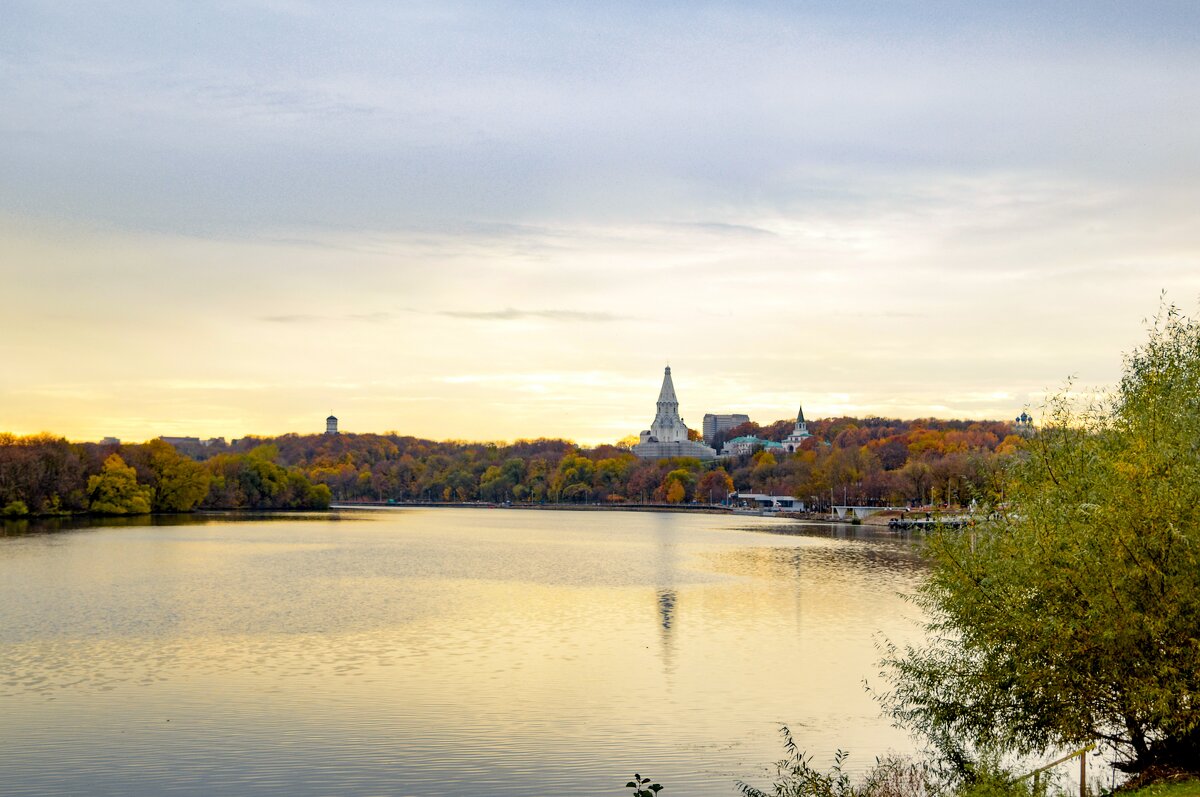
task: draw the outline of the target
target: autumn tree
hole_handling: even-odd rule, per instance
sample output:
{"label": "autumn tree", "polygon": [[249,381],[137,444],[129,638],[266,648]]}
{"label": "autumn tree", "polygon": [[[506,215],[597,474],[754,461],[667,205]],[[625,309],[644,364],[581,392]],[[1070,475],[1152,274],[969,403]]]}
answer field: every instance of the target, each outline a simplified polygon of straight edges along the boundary
{"label": "autumn tree", "polygon": [[[346,434],[334,435],[284,435],[272,438],[246,437],[228,444],[185,447],[174,454],[163,441],[116,447],[73,443],[47,435],[20,438],[0,433],[0,508],[19,501],[33,514],[84,511],[88,508],[87,478],[100,472],[105,457],[117,451],[136,470],[139,483],[153,488],[152,510],[176,512],[192,505],[206,477],[211,481],[203,507],[282,508],[306,503],[306,482],[326,485],[330,496],[344,501],[426,499],[453,501],[666,500],[666,474],[682,468],[693,477],[683,482],[686,500],[715,498],[714,482],[698,492],[696,481],[711,470],[711,464],[685,458],[645,461],[633,456],[625,445],[601,445],[588,449],[560,439],[517,440],[510,444],[462,441],[430,441],[402,434]],[[1021,444],[1010,423],[934,420],[903,421],[875,418],[834,418],[809,421],[814,436],[794,453],[771,447],[769,460],[761,449],[722,464],[736,489],[804,497],[829,494],[831,485],[863,499],[929,494],[936,485],[939,493],[967,496],[995,490],[996,475]],[[761,427],[751,422],[730,431],[776,439],[791,431],[794,421],[790,417]],[[900,469],[922,462],[914,484]]]}
{"label": "autumn tree", "polygon": [[152,506],[152,487],[138,484],[135,469],[127,465],[119,455],[114,453],[107,458],[100,473],[89,478],[87,488],[90,501],[89,508],[93,513],[117,515],[150,513]]}
{"label": "autumn tree", "polygon": [[314,484],[297,468],[289,468],[275,462],[280,450],[272,444],[262,444],[244,454],[220,454],[205,463],[211,475],[211,489],[202,504],[207,508],[293,509],[327,509],[333,494],[326,484]]}
{"label": "autumn tree", "polygon": [[734,491],[734,483],[729,474],[722,467],[701,475],[696,487],[696,495],[710,503],[718,503],[726,499],[729,494]]}
{"label": "autumn tree", "polygon": [[211,478],[207,469],[200,463],[179,453],[172,445],[161,439],[156,439],[132,449],[130,453],[130,463],[152,490],[152,510],[156,512],[189,512],[207,495]]}
{"label": "autumn tree", "polygon": [[901,470],[902,477],[906,480],[907,494],[916,502],[921,504],[925,503],[932,485],[933,475],[932,470],[927,462],[919,460],[909,460]]}
{"label": "autumn tree", "polygon": [[680,467],[669,471],[664,477],[656,493],[657,498],[673,503],[678,503],[690,498],[696,479],[692,471],[685,467]]}
{"label": "autumn tree", "polygon": [[506,500],[514,484],[505,479],[500,466],[492,465],[487,468],[481,477],[480,481],[479,492],[481,500],[494,502]]}
{"label": "autumn tree", "polygon": [[737,425],[727,430],[717,432],[714,436],[712,446],[719,451],[721,450],[727,441],[743,436],[758,436],[761,430],[758,424],[751,421],[747,421]]}
{"label": "autumn tree", "polygon": [[596,461],[593,477],[593,484],[600,498],[603,499],[613,495],[621,496],[626,476],[636,459],[633,455],[626,454],[622,456],[605,458]]}
{"label": "autumn tree", "polygon": [[625,485],[625,494],[629,499],[644,502],[652,500],[666,470],[656,462],[641,461],[630,468]]}
{"label": "autumn tree", "polygon": [[640,442],[640,436],[631,434],[624,437],[617,441],[616,446],[627,451]]}
{"label": "autumn tree", "polygon": [[584,456],[577,454],[568,454],[561,461],[553,482],[553,491],[557,500],[587,500],[590,495],[594,466],[591,460]]}
{"label": "autumn tree", "polygon": [[42,434],[24,437],[0,434],[0,506],[19,501],[33,514],[50,514],[86,510],[88,505],[86,482],[90,466],[92,474],[99,470],[100,462],[89,463],[82,447],[71,443],[60,437]]}
{"label": "autumn tree", "polygon": [[768,482],[776,476],[778,462],[774,454],[767,450],[757,450],[752,457],[753,466],[750,475],[750,485],[755,492],[769,492]]}

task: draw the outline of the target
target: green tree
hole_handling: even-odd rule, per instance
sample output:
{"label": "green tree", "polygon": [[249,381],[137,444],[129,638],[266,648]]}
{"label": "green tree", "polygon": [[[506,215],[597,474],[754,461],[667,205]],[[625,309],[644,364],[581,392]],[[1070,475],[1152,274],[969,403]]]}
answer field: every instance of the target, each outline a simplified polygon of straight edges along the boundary
{"label": "green tree", "polygon": [[1114,394],[1079,408],[1065,393],[1050,402],[1047,422],[1016,460],[1005,483],[1007,508],[1000,519],[970,532],[935,535],[929,546],[933,570],[916,597],[928,615],[928,644],[890,652],[887,661],[893,690],[883,697],[897,720],[927,735],[950,761],[963,767],[982,748],[1027,753],[1102,739],[1130,772],[1158,763],[1195,770],[1200,762],[1200,326],[1170,307],[1155,321],[1148,343],[1126,358],[1123,380]]}
{"label": "green tree", "polygon": [[288,468],[273,461],[278,455],[278,448],[273,445],[260,445],[245,454],[220,454],[207,461],[206,465],[211,475],[211,487],[202,504],[207,508],[262,509],[323,509],[328,507],[333,494],[327,484],[313,484],[299,468]]}
{"label": "green tree", "polygon": [[489,501],[500,501],[505,500],[513,487],[514,483],[505,478],[503,471],[498,465],[492,465],[485,470],[480,479],[479,493],[482,500]]}
{"label": "green tree", "polygon": [[13,500],[5,505],[0,511],[0,516],[11,517],[19,517],[30,514],[28,508],[24,502],[20,500]]}
{"label": "green tree", "polygon": [[137,457],[149,474],[148,484],[153,490],[152,509],[156,512],[189,512],[208,495],[211,478],[209,472],[203,465],[181,454],[170,444],[160,439],[156,439],[142,445]]}
{"label": "green tree", "polygon": [[603,492],[612,493],[620,493],[625,479],[633,463],[634,458],[629,455],[619,457],[599,459],[595,464],[593,479],[594,486]]}
{"label": "green tree", "polygon": [[587,500],[590,494],[594,466],[591,460],[579,454],[567,454],[561,461],[553,482],[553,491],[558,500]]}
{"label": "green tree", "polygon": [[114,453],[106,459],[100,473],[89,478],[88,483],[89,507],[92,512],[103,514],[145,514],[151,511],[152,487],[137,484],[136,469],[127,465],[121,457]]}

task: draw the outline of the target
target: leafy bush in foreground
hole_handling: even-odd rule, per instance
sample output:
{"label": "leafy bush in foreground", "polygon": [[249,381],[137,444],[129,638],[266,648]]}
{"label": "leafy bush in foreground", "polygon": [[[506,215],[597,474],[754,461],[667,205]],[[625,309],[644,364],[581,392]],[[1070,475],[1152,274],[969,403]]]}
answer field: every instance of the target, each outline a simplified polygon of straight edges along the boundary
{"label": "leafy bush in foreground", "polygon": [[1007,506],[1000,519],[973,532],[934,535],[929,546],[932,568],[916,599],[928,615],[926,644],[888,652],[891,691],[884,699],[896,721],[928,738],[945,759],[965,769],[981,748],[1028,755],[1102,740],[1116,754],[1123,768],[1134,773],[1155,765],[1200,772],[1200,324],[1167,307],[1154,324],[1147,344],[1126,357],[1124,375],[1115,395],[1079,408],[1066,392],[1050,402],[1050,419],[1009,474],[1006,486]]}
{"label": "leafy bush in foreground", "polygon": [[844,769],[844,764],[849,755],[846,751],[838,750],[832,767],[827,773],[812,766],[812,757],[799,749],[788,727],[782,725],[780,730],[787,756],[776,763],[775,781],[768,792],[739,780],[737,786],[743,797],[923,797],[936,793],[929,768],[924,764],[896,756],[877,758],[875,764],[859,783],[855,783]]}

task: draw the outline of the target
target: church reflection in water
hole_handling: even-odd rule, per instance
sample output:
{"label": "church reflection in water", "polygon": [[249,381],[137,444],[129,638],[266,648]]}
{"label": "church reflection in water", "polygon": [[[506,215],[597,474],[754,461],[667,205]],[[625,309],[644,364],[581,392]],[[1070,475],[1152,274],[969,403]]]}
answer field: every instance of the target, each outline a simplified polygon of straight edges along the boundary
{"label": "church reflection in water", "polygon": [[677,598],[677,595],[674,589],[659,589],[657,593],[658,605],[661,627],[665,637],[670,631],[673,624]]}

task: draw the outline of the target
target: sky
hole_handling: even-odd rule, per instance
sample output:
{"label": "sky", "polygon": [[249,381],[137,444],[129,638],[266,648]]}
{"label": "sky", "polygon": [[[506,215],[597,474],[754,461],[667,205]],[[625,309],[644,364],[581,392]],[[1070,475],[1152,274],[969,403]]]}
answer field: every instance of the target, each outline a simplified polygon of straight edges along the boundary
{"label": "sky", "polygon": [[397,432],[438,439],[508,440],[543,436],[609,443],[649,427],[665,364],[671,367],[685,422],[698,428],[705,413],[745,412],[762,424],[795,415],[971,418],[1010,419],[1066,384],[1102,389],[1119,379],[1123,354],[1140,344],[1163,298],[1194,314],[1200,294],[1200,5],[1192,2],[662,2],[106,2],[5,0],[0,18],[0,432],[53,432],[78,440],[321,432],[331,410],[347,432]]}

